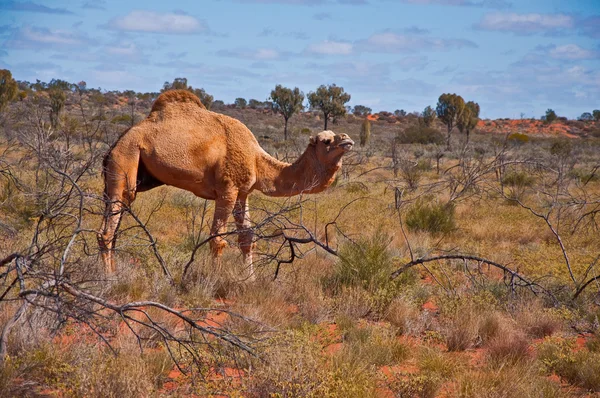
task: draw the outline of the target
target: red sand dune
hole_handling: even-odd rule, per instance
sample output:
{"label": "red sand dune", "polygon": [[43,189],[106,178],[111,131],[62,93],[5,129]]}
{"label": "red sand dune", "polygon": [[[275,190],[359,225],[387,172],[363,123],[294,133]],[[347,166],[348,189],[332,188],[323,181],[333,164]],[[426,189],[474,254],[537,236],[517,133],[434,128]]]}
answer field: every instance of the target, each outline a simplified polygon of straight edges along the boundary
{"label": "red sand dune", "polygon": [[558,121],[548,124],[540,120],[521,119],[519,120],[479,120],[477,127],[477,131],[484,133],[492,133],[509,134],[518,133],[536,136],[561,136],[571,138],[579,138],[583,133],[580,128],[569,122]]}

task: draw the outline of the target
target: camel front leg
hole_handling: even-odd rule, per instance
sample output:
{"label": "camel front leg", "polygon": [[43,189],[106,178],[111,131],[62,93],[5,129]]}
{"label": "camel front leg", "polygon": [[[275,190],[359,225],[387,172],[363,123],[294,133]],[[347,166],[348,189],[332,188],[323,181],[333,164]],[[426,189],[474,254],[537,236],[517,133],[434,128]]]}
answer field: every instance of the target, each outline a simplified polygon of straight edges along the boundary
{"label": "camel front leg", "polygon": [[113,275],[116,271],[114,256],[115,237],[123,212],[123,204],[119,201],[107,201],[104,217],[98,238],[99,247],[105,269],[106,275]]}
{"label": "camel front leg", "polygon": [[106,158],[104,167],[105,191],[104,199],[106,204],[104,216],[101,228],[98,235],[98,241],[101,255],[105,268],[106,274],[111,275],[115,273],[116,269],[114,258],[114,251],[116,236],[125,206],[129,206],[135,199],[136,193],[136,179],[139,155],[135,157],[135,152],[130,156],[125,156],[119,153],[112,153]]}
{"label": "camel front leg", "polygon": [[243,255],[244,263],[245,267],[249,270],[249,280],[255,280],[253,265],[253,258],[252,254],[253,248],[253,233],[251,229],[251,224],[249,218],[249,212],[247,200],[247,195],[239,195],[235,203],[234,214],[238,236],[238,242]]}
{"label": "camel front leg", "polygon": [[220,258],[222,255],[223,249],[228,245],[225,239],[219,235],[223,234],[226,230],[226,226],[228,219],[234,208],[236,197],[236,193],[229,193],[217,198],[215,202],[215,210],[213,222],[210,233],[213,238],[210,241],[210,245],[213,257],[217,260],[217,264],[220,265]]}

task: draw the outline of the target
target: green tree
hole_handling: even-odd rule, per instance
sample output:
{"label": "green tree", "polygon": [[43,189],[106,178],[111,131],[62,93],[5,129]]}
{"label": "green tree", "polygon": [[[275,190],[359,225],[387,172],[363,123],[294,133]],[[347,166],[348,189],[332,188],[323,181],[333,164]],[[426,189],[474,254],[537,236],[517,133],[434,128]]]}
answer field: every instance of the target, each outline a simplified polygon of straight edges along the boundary
{"label": "green tree", "polygon": [[214,97],[206,92],[203,88],[198,88],[194,89],[191,85],[188,85],[188,79],[179,77],[173,80],[173,82],[164,82],[162,90],[161,88],[161,93],[170,90],[174,90],[178,89],[187,90],[198,96],[203,105],[208,109],[210,109],[214,101]]}
{"label": "green tree", "polygon": [[459,116],[456,123],[458,128],[461,133],[466,133],[466,143],[468,144],[470,136],[470,132],[476,127],[479,121],[480,105],[472,101],[466,103],[462,113]]}
{"label": "green tree", "polygon": [[292,89],[277,85],[271,92],[269,100],[272,101],[272,108],[275,112],[283,115],[285,121],[284,132],[284,139],[287,140],[288,134],[288,121],[295,113],[300,112],[303,108],[304,94],[296,87]]}
{"label": "green tree", "polygon": [[[58,79],[52,79],[49,84],[42,83],[48,91],[50,100],[50,118],[51,126],[55,129],[57,128],[60,120],[60,115],[64,108],[67,97],[66,92],[74,90],[77,86],[66,81]],[[36,84],[40,83],[39,80]]]}
{"label": "green tree", "polygon": [[451,150],[451,133],[465,107],[464,99],[460,95],[446,93],[440,96],[436,108],[437,117],[447,126],[446,149]]}
{"label": "green tree", "polygon": [[59,122],[61,113],[64,108],[65,103],[66,99],[66,95],[64,91],[59,87],[53,87],[49,89],[50,105],[50,119],[51,125],[55,130],[58,126]]}
{"label": "green tree", "polygon": [[588,112],[584,112],[578,119],[578,120],[583,121],[593,121],[594,119],[593,115],[592,114]]}
{"label": "green tree", "polygon": [[127,99],[127,103],[130,110],[129,120],[129,124],[132,128],[135,124],[135,112],[138,101],[138,99],[135,91],[131,90],[127,90],[123,92],[123,97],[124,95]]}
{"label": "green tree", "polygon": [[352,111],[354,115],[363,117],[368,115],[372,113],[372,109],[369,107],[361,105],[356,105],[355,107],[354,105],[353,111]]}
{"label": "green tree", "polygon": [[548,109],[546,112],[545,116],[543,118],[544,121],[549,124],[555,121],[558,117],[555,111],[551,109]]}
{"label": "green tree", "polygon": [[16,98],[18,90],[17,82],[14,80],[10,71],[6,69],[0,69],[0,113],[9,103]]}
{"label": "green tree", "polygon": [[394,115],[399,118],[403,118],[407,116],[407,112],[405,110],[401,109],[400,110],[396,110],[394,111]]}
{"label": "green tree", "polygon": [[422,113],[423,123],[424,121],[425,126],[430,127],[432,126],[436,118],[437,117],[436,112],[431,106],[427,106]]}
{"label": "green tree", "polygon": [[365,118],[361,126],[360,135],[360,143],[361,147],[365,146],[369,143],[371,134],[371,124],[369,120]]}
{"label": "green tree", "polygon": [[308,97],[309,103],[312,108],[322,110],[324,117],[324,129],[327,130],[328,120],[332,118],[345,115],[346,111],[345,104],[350,101],[351,97],[350,94],[346,93],[343,88],[333,84],[329,86],[322,85],[314,92],[309,92]]}
{"label": "green tree", "polygon": [[262,107],[264,103],[255,99],[250,99],[248,102],[248,107],[250,107],[252,109],[258,109]]}
{"label": "green tree", "polygon": [[163,84],[163,88],[161,89],[161,93],[162,93],[169,90],[173,90],[180,89],[187,90],[189,89],[188,85],[188,81],[187,78],[183,78],[177,77],[179,78],[175,78],[173,82],[166,82]]}
{"label": "green tree", "polygon": [[247,104],[247,103],[246,99],[239,97],[235,99],[234,103],[236,107],[242,109],[246,108]]}
{"label": "green tree", "polygon": [[592,114],[595,121],[600,121],[600,110],[593,110]]}
{"label": "green tree", "polygon": [[200,100],[205,107],[209,110],[211,109],[214,99],[214,97],[206,92],[203,88],[192,89],[190,86],[190,91],[192,91]]}

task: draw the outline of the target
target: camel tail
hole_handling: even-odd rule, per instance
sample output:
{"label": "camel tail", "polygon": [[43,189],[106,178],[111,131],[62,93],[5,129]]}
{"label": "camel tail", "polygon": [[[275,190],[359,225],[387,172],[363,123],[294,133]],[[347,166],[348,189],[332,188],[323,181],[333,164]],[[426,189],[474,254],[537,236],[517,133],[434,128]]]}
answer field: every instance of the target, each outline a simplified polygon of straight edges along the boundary
{"label": "camel tail", "polygon": [[192,103],[196,105],[202,109],[207,109],[205,107],[197,96],[191,92],[186,90],[169,90],[159,95],[159,96],[155,101],[152,107],[151,112],[158,112],[165,109],[168,105],[179,103]]}

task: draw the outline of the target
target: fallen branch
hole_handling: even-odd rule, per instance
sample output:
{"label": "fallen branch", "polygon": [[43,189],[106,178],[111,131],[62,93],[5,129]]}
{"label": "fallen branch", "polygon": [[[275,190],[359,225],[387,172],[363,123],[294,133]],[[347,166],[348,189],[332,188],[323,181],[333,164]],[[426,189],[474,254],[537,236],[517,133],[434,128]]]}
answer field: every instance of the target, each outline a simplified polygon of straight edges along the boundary
{"label": "fallen branch", "polygon": [[476,256],[455,254],[457,255],[444,255],[414,260],[407,263],[391,274],[391,279],[394,279],[405,271],[414,266],[431,262],[443,260],[464,260],[462,261],[470,260],[475,261],[493,266],[505,272],[505,274],[509,274],[511,278],[510,284],[514,287],[514,279],[518,280],[522,282],[524,287],[530,287],[535,294],[534,286],[538,288],[545,294],[551,297],[556,301],[556,299],[552,293],[537,283],[532,281],[515,271],[504,265],[488,259]]}

